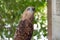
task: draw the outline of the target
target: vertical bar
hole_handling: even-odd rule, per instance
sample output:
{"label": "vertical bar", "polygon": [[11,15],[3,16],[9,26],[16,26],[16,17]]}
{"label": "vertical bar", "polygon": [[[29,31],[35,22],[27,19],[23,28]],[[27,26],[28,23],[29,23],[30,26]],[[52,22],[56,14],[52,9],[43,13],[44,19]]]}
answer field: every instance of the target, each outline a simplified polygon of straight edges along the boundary
{"label": "vertical bar", "polygon": [[47,12],[48,24],[48,40],[52,40],[52,0],[47,0],[48,6],[47,4],[48,11],[47,9],[48,14]]}

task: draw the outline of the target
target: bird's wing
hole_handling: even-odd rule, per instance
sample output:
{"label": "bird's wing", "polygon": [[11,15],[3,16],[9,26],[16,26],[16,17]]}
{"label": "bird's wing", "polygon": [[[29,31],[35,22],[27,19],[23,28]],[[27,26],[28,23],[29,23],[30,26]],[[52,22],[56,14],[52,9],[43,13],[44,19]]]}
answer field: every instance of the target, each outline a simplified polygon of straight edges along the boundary
{"label": "bird's wing", "polygon": [[15,33],[15,35],[14,40],[30,40],[32,36],[33,32],[33,27],[32,23],[27,20],[21,20]]}

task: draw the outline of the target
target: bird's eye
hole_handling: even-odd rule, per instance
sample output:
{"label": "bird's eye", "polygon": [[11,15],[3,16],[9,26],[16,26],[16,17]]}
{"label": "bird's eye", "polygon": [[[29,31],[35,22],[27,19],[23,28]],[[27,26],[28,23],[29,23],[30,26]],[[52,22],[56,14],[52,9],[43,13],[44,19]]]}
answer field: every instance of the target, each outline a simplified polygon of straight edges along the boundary
{"label": "bird's eye", "polygon": [[30,8],[26,9],[29,10],[30,10]]}
{"label": "bird's eye", "polygon": [[33,12],[35,9],[36,8],[32,8]]}

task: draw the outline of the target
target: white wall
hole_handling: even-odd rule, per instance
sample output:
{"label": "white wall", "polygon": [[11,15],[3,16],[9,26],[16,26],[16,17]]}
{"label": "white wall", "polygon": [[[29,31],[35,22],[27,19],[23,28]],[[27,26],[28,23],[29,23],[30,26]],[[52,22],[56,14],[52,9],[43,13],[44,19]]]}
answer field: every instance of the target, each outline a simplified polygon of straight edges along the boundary
{"label": "white wall", "polygon": [[60,0],[52,0],[52,40],[60,40]]}

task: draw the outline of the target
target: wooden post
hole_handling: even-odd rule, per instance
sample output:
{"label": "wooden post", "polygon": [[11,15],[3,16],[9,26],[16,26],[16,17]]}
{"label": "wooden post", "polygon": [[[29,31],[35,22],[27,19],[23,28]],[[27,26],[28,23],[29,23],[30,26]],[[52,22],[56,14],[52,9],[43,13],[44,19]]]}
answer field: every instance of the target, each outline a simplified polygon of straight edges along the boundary
{"label": "wooden post", "polygon": [[47,6],[48,8],[47,13],[48,11],[47,15],[48,21],[48,40],[52,40],[52,0],[47,0],[48,4]]}
{"label": "wooden post", "polygon": [[60,40],[60,0],[47,0],[48,4],[47,7],[48,5],[48,14],[47,12],[48,16],[47,15],[48,18],[48,40]]}

